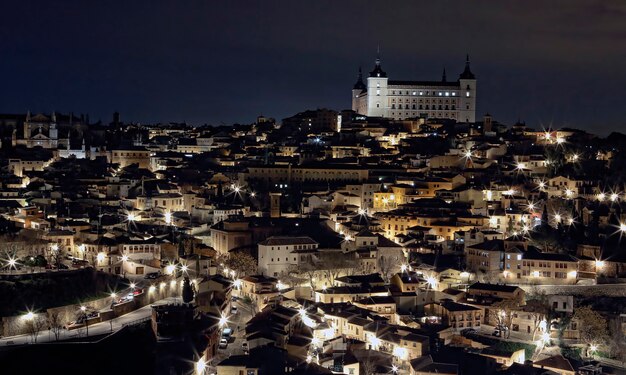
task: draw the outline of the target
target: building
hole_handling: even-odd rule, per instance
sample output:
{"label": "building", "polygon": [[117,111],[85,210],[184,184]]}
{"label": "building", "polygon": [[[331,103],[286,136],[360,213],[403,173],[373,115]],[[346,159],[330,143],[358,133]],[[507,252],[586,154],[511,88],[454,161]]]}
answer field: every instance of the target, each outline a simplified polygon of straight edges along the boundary
{"label": "building", "polygon": [[276,277],[287,273],[299,264],[304,253],[308,253],[315,252],[319,244],[307,236],[272,236],[258,244],[258,273]]}
{"label": "building", "polygon": [[424,306],[426,315],[436,316],[440,317],[442,323],[452,328],[457,329],[480,327],[485,312],[480,308],[473,306],[459,303],[448,300],[444,300],[439,303],[431,303]]}
{"label": "building", "polygon": [[372,117],[383,117],[399,120],[420,117],[450,119],[460,122],[475,122],[476,96],[476,78],[470,68],[470,61],[468,56],[465,64],[465,68],[456,81],[448,81],[444,70],[441,81],[420,81],[390,80],[381,66],[380,58],[376,59],[375,68],[370,72],[366,85],[363,81],[361,71],[352,90],[352,110],[360,114]]}

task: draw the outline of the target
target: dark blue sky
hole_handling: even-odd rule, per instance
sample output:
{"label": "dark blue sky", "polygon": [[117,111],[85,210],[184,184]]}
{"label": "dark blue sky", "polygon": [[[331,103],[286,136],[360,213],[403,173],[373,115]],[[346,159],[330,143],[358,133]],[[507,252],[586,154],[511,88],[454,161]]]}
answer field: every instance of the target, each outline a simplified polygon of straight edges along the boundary
{"label": "dark blue sky", "polygon": [[112,1],[17,1],[3,5],[3,23],[0,29],[0,112],[53,111],[90,113],[92,119],[110,120],[112,111],[120,111],[123,120],[144,122],[177,121],[214,124],[252,121],[259,114],[281,118],[308,108],[324,107],[342,109],[350,107],[350,92],[359,64],[368,72],[373,64],[377,45],[381,47],[383,67],[392,79],[439,79],[445,65],[450,80],[461,72],[466,52],[472,57],[472,68],[478,79],[478,114],[491,113],[498,120],[511,123],[521,118],[531,125],[575,126],[606,135],[611,130],[626,129],[626,21],[626,4],[615,1],[434,1],[428,2],[306,1]]}

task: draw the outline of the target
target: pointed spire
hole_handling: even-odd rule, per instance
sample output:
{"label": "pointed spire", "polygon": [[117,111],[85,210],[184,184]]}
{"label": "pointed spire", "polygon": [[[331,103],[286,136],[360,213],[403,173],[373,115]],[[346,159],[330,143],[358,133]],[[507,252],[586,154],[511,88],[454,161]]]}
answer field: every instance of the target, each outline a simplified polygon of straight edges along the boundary
{"label": "pointed spire", "polygon": [[26,118],[26,122],[30,122],[31,117],[31,113],[29,109],[27,112]]}
{"label": "pointed spire", "polygon": [[358,75],[357,80],[353,88],[355,90],[365,90],[366,88],[365,84],[363,83],[362,74],[362,70],[360,66],[358,70]]}
{"label": "pointed spire", "polygon": [[460,76],[460,79],[475,79],[475,77],[470,68],[470,61],[469,54],[467,54],[466,57],[465,68],[463,72]]}
{"label": "pointed spire", "polygon": [[444,66],[442,76],[442,82],[446,82],[447,81],[446,74],[446,70]]}
{"label": "pointed spire", "polygon": [[380,46],[378,46],[377,51],[377,56],[375,62],[375,66],[374,70],[370,72],[370,77],[387,77],[386,72],[383,71],[381,67],[380,52]]}
{"label": "pointed spire", "polygon": [[56,123],[56,114],[54,110],[51,115],[51,121],[52,123]]}

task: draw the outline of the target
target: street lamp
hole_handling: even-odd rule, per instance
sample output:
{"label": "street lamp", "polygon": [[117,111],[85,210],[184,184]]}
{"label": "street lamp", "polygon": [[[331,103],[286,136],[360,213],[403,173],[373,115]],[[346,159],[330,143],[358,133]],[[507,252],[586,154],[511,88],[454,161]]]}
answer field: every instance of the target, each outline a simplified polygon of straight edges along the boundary
{"label": "street lamp", "polygon": [[35,315],[33,315],[35,314],[31,311],[28,312],[22,317],[26,320],[33,320]]}
{"label": "street lamp", "polygon": [[134,290],[136,288],[136,284],[135,283],[131,283],[130,286],[130,288]]}

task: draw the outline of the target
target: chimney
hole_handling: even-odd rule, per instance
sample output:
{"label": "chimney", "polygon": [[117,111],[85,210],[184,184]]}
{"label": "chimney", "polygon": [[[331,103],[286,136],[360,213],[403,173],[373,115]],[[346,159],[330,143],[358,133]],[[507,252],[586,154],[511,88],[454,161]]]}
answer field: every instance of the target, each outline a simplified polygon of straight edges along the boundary
{"label": "chimney", "polygon": [[282,194],[279,192],[271,192],[270,195],[270,217],[273,218],[277,218],[281,216],[280,203],[280,198]]}

